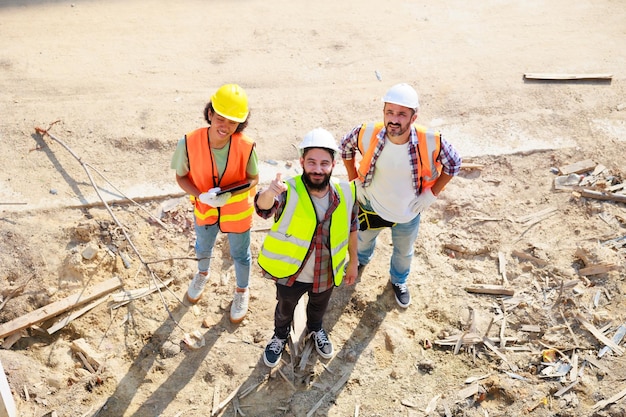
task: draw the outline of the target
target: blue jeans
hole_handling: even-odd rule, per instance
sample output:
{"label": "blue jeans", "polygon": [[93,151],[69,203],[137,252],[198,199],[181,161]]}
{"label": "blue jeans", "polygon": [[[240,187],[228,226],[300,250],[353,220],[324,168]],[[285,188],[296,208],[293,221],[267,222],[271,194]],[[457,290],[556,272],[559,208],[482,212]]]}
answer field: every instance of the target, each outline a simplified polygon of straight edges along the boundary
{"label": "blue jeans", "polygon": [[[237,288],[247,288],[249,284],[249,280],[251,263],[250,238],[250,230],[242,233],[227,233],[230,249],[230,255],[234,262]],[[213,249],[219,229],[218,224],[212,225],[198,226],[196,222],[195,227],[196,236],[195,251],[198,260],[198,270],[204,272],[209,270]]]}
{"label": "blue jeans", "polygon": [[[398,223],[391,228],[393,251],[390,263],[391,284],[401,284],[406,283],[410,270],[414,249],[414,244],[418,234],[420,221],[420,215],[417,215],[414,219],[406,223]],[[374,251],[377,237],[383,229],[358,231],[358,260],[360,265],[366,265],[372,258]]]}

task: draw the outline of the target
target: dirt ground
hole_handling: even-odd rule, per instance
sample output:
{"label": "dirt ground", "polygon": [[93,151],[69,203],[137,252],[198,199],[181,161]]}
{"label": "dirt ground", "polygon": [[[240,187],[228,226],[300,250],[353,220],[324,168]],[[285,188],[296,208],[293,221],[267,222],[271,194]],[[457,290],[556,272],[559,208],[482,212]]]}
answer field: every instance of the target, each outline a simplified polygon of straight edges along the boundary
{"label": "dirt ground", "polygon": [[[0,328],[46,306],[118,277],[125,291],[143,289],[158,281],[168,286],[120,306],[119,289],[51,335],[50,328],[66,316],[60,315],[31,324],[1,341],[0,358],[20,416],[207,416],[221,411],[225,416],[625,416],[626,360],[619,352],[597,353],[626,321],[625,204],[584,197],[579,189],[555,190],[554,181],[572,163],[594,161],[575,181],[597,192],[623,183],[626,172],[626,7],[617,0],[487,1],[260,1],[4,1],[0,5],[0,206]],[[468,164],[423,217],[409,283],[413,303],[406,311],[398,309],[388,283],[389,233],[381,234],[375,257],[355,286],[336,288],[325,324],[337,351],[334,358],[324,361],[313,352],[305,366],[292,366],[289,348],[279,369],[269,374],[260,355],[273,330],[274,283],[263,279],[254,259],[250,311],[242,325],[231,325],[227,316],[235,283],[226,240],[219,237],[208,292],[193,309],[180,301],[194,272],[192,213],[168,166],[178,138],[203,124],[202,110],[215,88],[234,81],[247,90],[252,112],[247,133],[257,141],[262,183],[267,184],[277,171],[293,176],[298,168],[294,146],[306,131],[321,125],[339,137],[357,124],[382,118],[381,95],[397,81],[415,85],[421,99],[420,123],[439,128]],[[523,73],[612,74],[612,81],[529,81]],[[501,285],[515,292],[510,296],[470,293],[466,288],[480,284]],[[251,251],[255,258],[270,223],[255,217]],[[77,352],[76,346],[88,347],[93,374]],[[196,332],[205,345],[190,345],[183,340]],[[35,127],[49,128],[53,138],[36,134]],[[583,268],[604,266],[591,276]],[[112,207],[105,210],[95,189]],[[129,196],[138,203],[118,203]],[[346,173],[339,163],[335,174]]]}

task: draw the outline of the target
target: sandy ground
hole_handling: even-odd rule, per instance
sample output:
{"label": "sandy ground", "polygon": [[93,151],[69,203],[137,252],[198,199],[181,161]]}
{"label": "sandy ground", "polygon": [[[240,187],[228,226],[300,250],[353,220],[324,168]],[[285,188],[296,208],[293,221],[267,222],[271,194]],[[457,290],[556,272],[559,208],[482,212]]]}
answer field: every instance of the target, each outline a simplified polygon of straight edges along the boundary
{"label": "sandy ground", "polygon": [[[626,146],[626,10],[622,1],[484,1],[474,5],[459,1],[212,1],[7,1],[0,2],[0,253],[0,326],[118,276],[127,292],[162,281],[167,287],[119,307],[112,295],[50,336],[47,330],[64,316],[43,320],[3,339],[0,356],[19,416],[208,416],[238,388],[234,401],[224,403],[223,415],[270,416],[592,416],[626,416],[624,398],[603,402],[626,389],[625,356],[612,351],[598,358],[602,335],[611,338],[626,319],[624,252],[625,204],[582,197],[579,190],[555,190],[554,181],[567,165],[591,159],[587,187],[602,189],[624,182]],[[381,95],[396,82],[410,82],[419,92],[422,105],[419,122],[439,128],[469,164],[423,217],[409,284],[414,303],[404,312],[397,307],[388,283],[389,233],[382,233],[374,260],[354,287],[337,288],[325,325],[335,343],[336,357],[323,361],[314,352],[301,368],[287,352],[279,369],[269,374],[260,355],[273,330],[274,286],[253,269],[250,315],[237,327],[227,321],[234,280],[226,239],[219,239],[208,292],[195,308],[180,303],[194,269],[192,215],[168,165],[177,140],[185,133],[203,125],[202,110],[214,89],[230,81],[246,88],[252,105],[248,134],[258,142],[262,182],[267,183],[279,171],[288,176],[297,173],[294,145],[306,131],[321,125],[339,137],[357,124],[382,118]],[[612,81],[543,82],[523,80],[523,73],[613,74]],[[476,284],[504,285],[514,296],[472,294],[465,289]],[[269,224],[255,217],[252,253],[257,254]],[[111,212],[103,208],[95,188],[108,203],[130,196],[139,204],[112,204]],[[198,331],[205,345],[194,350],[184,342],[185,335]],[[94,373],[89,372],[75,346],[87,346]],[[585,266],[608,265],[600,274],[584,275]],[[52,137],[35,134],[35,127],[50,127]]]}

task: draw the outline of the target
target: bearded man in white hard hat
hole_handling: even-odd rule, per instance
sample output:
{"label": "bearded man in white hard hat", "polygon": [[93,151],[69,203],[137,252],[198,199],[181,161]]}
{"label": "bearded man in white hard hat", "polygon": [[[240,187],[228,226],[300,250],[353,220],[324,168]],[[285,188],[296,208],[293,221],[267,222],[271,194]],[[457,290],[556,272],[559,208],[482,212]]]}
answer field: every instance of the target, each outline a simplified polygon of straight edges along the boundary
{"label": "bearded man in white hard hat", "polygon": [[358,273],[357,246],[358,208],[354,183],[332,177],[337,149],[335,137],[320,127],[307,133],[299,146],[302,174],[283,181],[280,172],[267,188],[257,194],[255,205],[257,214],[266,219],[273,216],[275,222],[264,241],[258,257],[258,262],[267,278],[275,280],[277,301],[274,320],[274,333],[263,354],[264,363],[270,367],[276,366],[280,361],[291,327],[296,306],[303,295],[308,293],[308,302],[306,307],[308,336],[312,337],[318,354],[325,359],[331,358],[335,350],[322,324],[333,289],[342,283],[344,276],[346,284],[353,285]]}
{"label": "bearded man in white hard hat", "polygon": [[[415,124],[419,108],[418,94],[410,85],[403,83],[392,86],[383,97],[383,122],[361,124],[355,127],[342,138],[340,146],[341,155],[350,180],[356,182],[359,207],[358,259],[360,273],[373,256],[377,237],[384,228],[391,228],[393,251],[390,261],[390,282],[398,305],[406,309],[412,302],[407,284],[416,239],[418,234],[421,213],[434,203],[444,187],[460,170],[461,158],[451,144],[444,140],[440,133]],[[362,158],[357,166],[354,160],[358,151]]]}

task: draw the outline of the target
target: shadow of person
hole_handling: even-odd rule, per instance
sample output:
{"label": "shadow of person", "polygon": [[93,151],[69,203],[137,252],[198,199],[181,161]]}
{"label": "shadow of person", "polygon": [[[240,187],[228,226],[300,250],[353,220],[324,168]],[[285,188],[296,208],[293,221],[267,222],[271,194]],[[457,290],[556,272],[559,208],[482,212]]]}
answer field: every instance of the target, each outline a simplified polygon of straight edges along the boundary
{"label": "shadow of person", "polygon": [[[149,343],[145,345],[137,355],[129,370],[118,384],[115,391],[93,417],[120,416],[126,414],[136,395],[140,391],[146,376],[156,361],[164,342],[168,340],[178,323],[190,308],[181,302],[171,313],[171,319],[166,320],[153,334]],[[155,390],[151,394],[133,414],[137,416],[160,415],[175,398],[177,393],[192,379],[224,330],[230,325],[227,315],[203,335],[205,343],[202,347],[187,352],[186,356],[164,382]]]}

